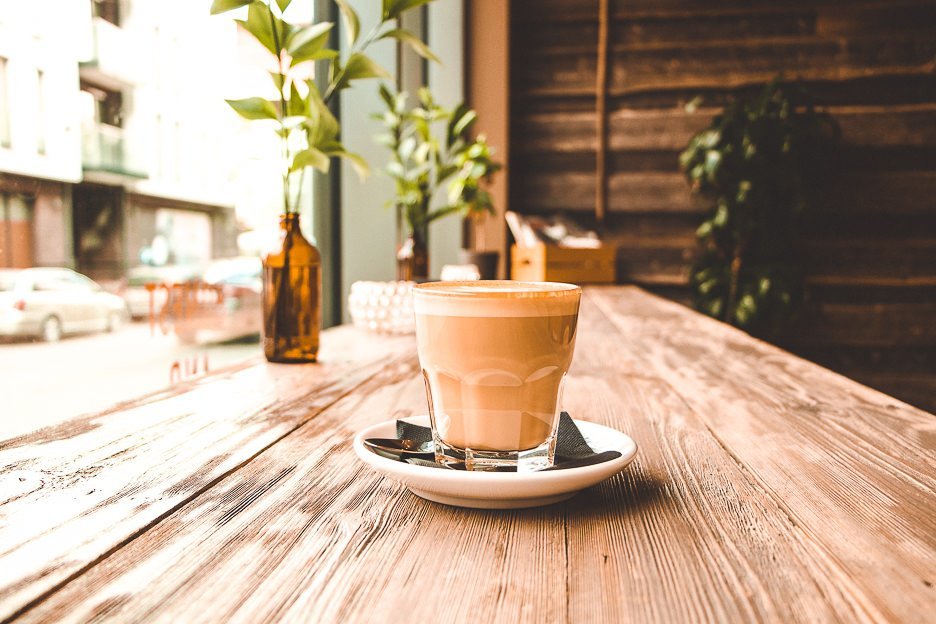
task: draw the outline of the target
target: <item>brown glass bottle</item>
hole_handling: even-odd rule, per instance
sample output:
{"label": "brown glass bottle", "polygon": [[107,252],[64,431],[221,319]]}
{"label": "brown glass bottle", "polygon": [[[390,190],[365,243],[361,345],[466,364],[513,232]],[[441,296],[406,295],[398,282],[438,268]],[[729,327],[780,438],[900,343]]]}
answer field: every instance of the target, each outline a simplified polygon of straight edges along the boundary
{"label": "brown glass bottle", "polygon": [[268,361],[290,363],[313,362],[317,360],[321,319],[321,256],[317,249],[303,237],[300,230],[298,213],[281,214],[281,244],[279,249],[266,255],[263,259],[263,339],[264,353]]}
{"label": "brown glass bottle", "polygon": [[405,240],[397,249],[397,281],[413,281],[422,282],[428,279],[429,270],[428,247],[426,241],[426,233],[417,231]]}

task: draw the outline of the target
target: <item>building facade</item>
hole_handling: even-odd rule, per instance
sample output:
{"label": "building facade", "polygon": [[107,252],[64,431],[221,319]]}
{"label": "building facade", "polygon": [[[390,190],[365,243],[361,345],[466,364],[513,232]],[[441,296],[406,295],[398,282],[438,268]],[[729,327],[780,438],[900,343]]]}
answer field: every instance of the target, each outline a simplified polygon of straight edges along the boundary
{"label": "building facade", "polygon": [[214,258],[237,255],[233,173],[239,161],[235,140],[244,125],[223,103],[225,83],[214,59],[234,57],[238,37],[232,21],[211,19],[208,1],[39,0],[0,6],[0,267],[69,266],[100,280],[116,280],[132,266],[178,264],[201,266]]}

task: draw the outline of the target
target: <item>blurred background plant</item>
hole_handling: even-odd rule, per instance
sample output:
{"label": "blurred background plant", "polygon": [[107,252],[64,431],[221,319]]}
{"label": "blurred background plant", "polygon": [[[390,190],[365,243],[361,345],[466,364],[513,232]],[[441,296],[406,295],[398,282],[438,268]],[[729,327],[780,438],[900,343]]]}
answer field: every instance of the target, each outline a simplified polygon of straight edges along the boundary
{"label": "blurred background plant", "polygon": [[[275,57],[276,67],[270,74],[279,96],[278,100],[255,97],[226,101],[236,112],[248,120],[275,121],[275,131],[281,140],[283,213],[298,211],[306,171],[311,168],[327,173],[332,157],[348,158],[363,179],[368,173],[368,166],[360,156],[347,151],[340,141],[340,124],[328,106],[334,95],[350,86],[354,80],[373,78],[389,78],[390,74],[364,53],[371,44],[382,39],[395,39],[410,46],[418,55],[435,60],[435,56],[420,38],[397,25],[403,12],[428,4],[431,0],[383,0],[380,21],[362,38],[359,17],[347,0],[337,0],[349,47],[345,58],[329,46],[333,24],[327,21],[297,24],[288,21],[283,17],[292,0],[214,0],[210,13],[216,14],[247,7],[246,20],[235,20]],[[316,83],[311,67],[314,60],[326,63],[327,85],[323,94]]]}
{"label": "blurred background plant", "polygon": [[[483,134],[471,139],[470,133],[478,115],[462,102],[453,111],[437,104],[427,88],[419,89],[417,105],[407,107],[407,93],[394,93],[381,84],[380,95],[386,107],[385,111],[374,115],[388,130],[376,139],[391,150],[391,159],[384,171],[395,181],[395,195],[387,204],[396,207],[407,236],[398,253],[398,280],[424,279],[428,277],[427,226],[438,218],[458,213],[476,220],[494,212],[492,198],[484,187],[492,175],[502,167],[495,160]],[[433,208],[432,203],[437,191],[447,186],[443,205]],[[444,134],[441,140],[438,134],[444,127]]]}
{"label": "blurred background plant", "polygon": [[777,77],[754,98],[732,102],[708,127],[695,135],[678,158],[693,191],[712,199],[712,205],[696,234],[702,249],[690,271],[690,284],[698,310],[759,335],[775,335],[794,318],[804,298],[803,270],[799,259],[799,217],[816,200],[817,193],[830,172],[840,129],[830,116],[816,109],[807,92],[800,85],[784,83]]}

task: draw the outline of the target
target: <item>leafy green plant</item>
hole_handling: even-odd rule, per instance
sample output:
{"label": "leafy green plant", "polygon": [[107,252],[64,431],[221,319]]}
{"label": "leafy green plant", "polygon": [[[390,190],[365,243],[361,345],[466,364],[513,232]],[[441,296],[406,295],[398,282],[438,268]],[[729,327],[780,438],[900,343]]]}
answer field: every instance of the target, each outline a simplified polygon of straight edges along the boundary
{"label": "leafy green plant", "polygon": [[840,131],[830,116],[817,110],[803,88],[773,80],[754,99],[732,102],[708,127],[694,136],[678,160],[694,191],[712,199],[712,206],[696,233],[702,249],[690,271],[690,283],[699,310],[757,334],[775,334],[794,317],[804,297],[803,272],[799,256],[800,217],[814,201],[821,184],[829,172],[833,148]]}
{"label": "leafy green plant", "polygon": [[[478,115],[463,103],[451,111],[437,104],[428,89],[419,89],[419,103],[408,109],[406,93],[393,93],[381,84],[380,95],[387,110],[374,116],[383,122],[388,132],[377,137],[380,143],[390,148],[391,157],[385,171],[395,182],[396,192],[388,204],[400,208],[410,235],[425,242],[426,229],[430,223],[449,214],[458,213],[468,216],[493,213],[495,209],[483,183],[502,167],[492,159],[491,149],[482,134],[473,140],[469,135]],[[446,185],[448,189],[444,205],[432,209],[432,200],[437,190]],[[444,129],[441,138],[437,134]]]}
{"label": "leafy green plant", "polygon": [[[357,80],[389,77],[389,73],[364,53],[371,44],[381,39],[395,39],[408,45],[425,59],[438,60],[429,48],[414,34],[398,27],[397,23],[403,12],[429,3],[434,0],[383,0],[380,21],[362,38],[359,16],[346,0],[335,0],[340,12],[350,49],[344,59],[336,50],[328,48],[333,22],[297,23],[287,22],[283,15],[292,0],[213,0],[211,14],[247,7],[246,20],[235,20],[273,55],[277,63],[277,70],[270,73],[279,98],[271,100],[262,97],[228,100],[228,104],[245,119],[272,122],[281,141],[282,158],[284,163],[282,174],[283,212],[298,211],[305,172],[311,168],[327,173],[332,157],[348,158],[363,178],[368,174],[368,165],[359,155],[348,152],[340,141],[340,124],[328,107],[333,96]],[[306,64],[319,60],[325,64],[328,78],[327,86],[323,94],[313,79],[305,77],[311,74]]]}

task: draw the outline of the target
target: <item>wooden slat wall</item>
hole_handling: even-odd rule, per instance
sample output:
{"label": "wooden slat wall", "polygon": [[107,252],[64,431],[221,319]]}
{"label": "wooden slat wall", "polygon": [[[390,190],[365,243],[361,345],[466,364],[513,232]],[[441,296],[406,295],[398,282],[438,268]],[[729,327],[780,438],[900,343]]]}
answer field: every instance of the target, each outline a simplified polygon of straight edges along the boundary
{"label": "wooden slat wall", "polygon": [[[926,409],[936,411],[936,37],[936,0],[765,2],[746,0],[611,0],[607,78],[607,211],[602,227],[607,238],[619,242],[618,281],[637,283],[688,303],[687,268],[695,248],[694,231],[707,205],[691,195],[676,163],[679,151],[730,97],[753,93],[779,72],[801,79],[843,127],[840,174],[831,180],[823,202],[809,218],[807,253],[811,304],[797,328],[781,340],[783,346]],[[596,93],[600,0],[513,0],[511,4],[511,44],[510,207],[522,213],[568,212],[595,226],[597,140]],[[685,103],[701,95],[704,105],[692,116],[684,111]]]}

